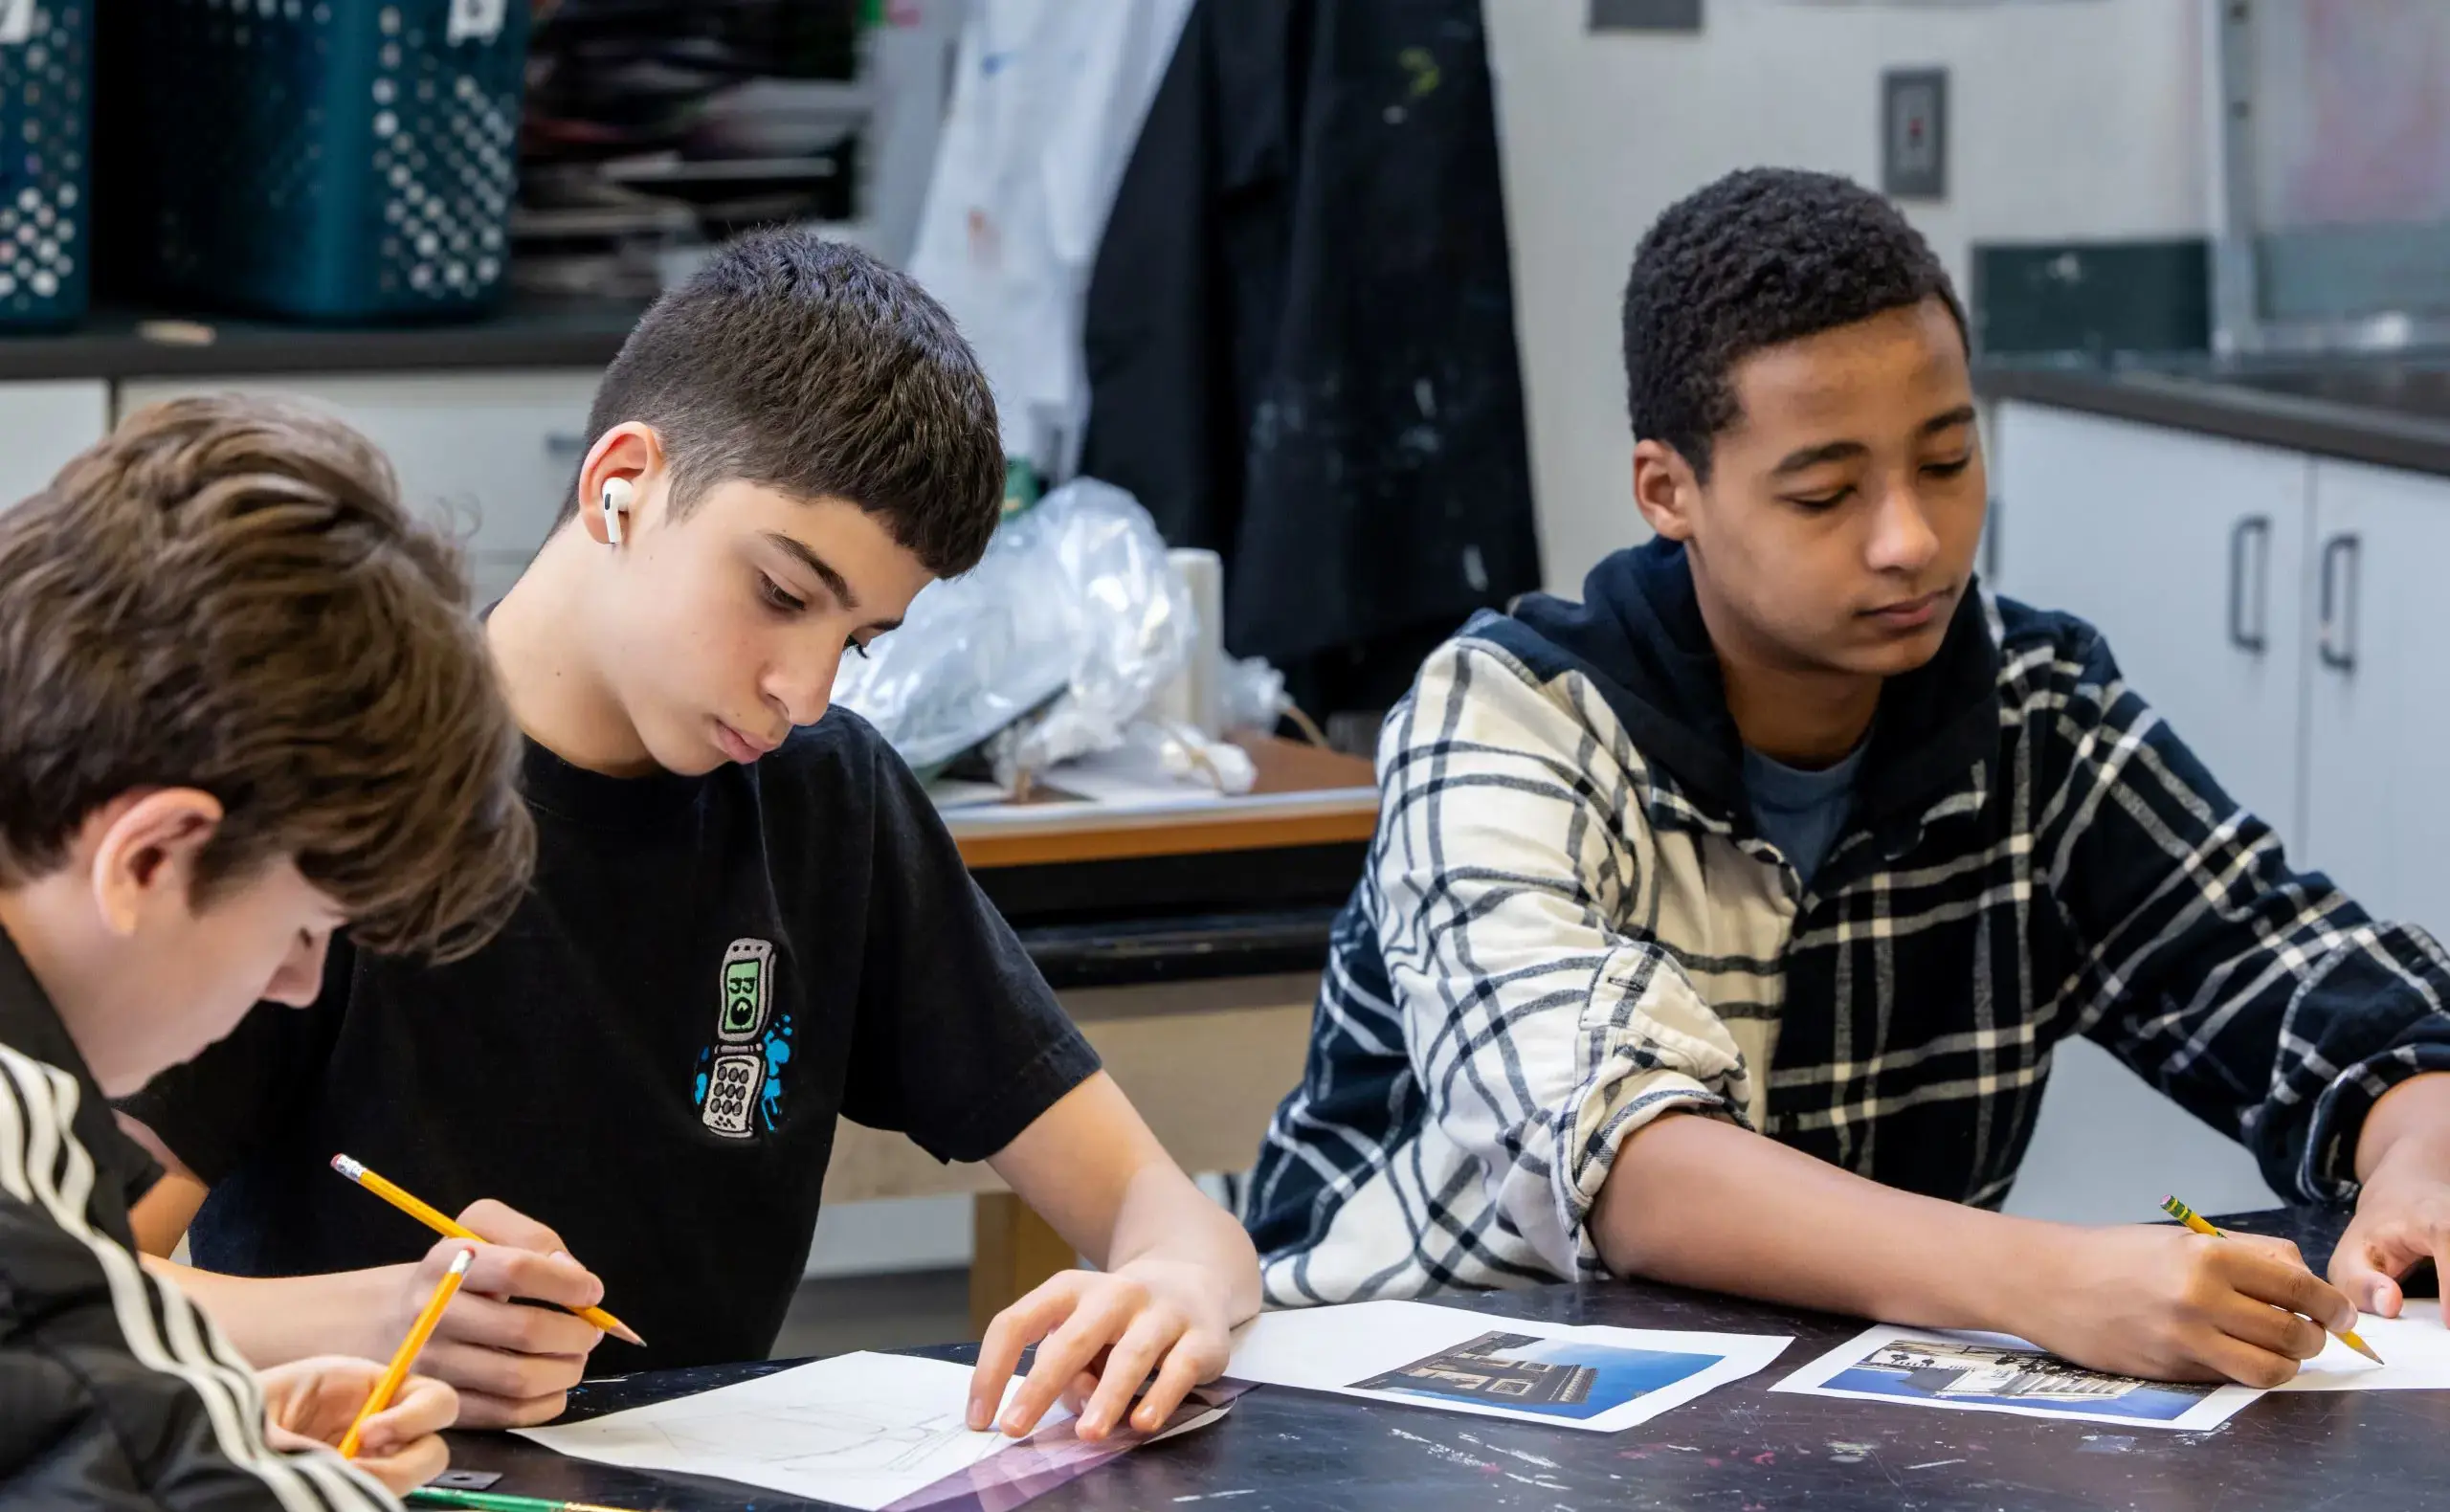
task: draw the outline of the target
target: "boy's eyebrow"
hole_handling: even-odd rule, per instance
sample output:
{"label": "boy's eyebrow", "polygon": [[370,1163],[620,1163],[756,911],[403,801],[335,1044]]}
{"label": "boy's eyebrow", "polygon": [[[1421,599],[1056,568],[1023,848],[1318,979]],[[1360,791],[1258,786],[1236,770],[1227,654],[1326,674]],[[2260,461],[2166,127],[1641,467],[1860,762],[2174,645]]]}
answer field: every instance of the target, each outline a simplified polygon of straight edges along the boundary
{"label": "boy's eyebrow", "polygon": [[765,531],[765,538],[771,544],[796,558],[817,576],[846,611],[857,611],[860,604],[845,579],[805,544],[782,531]]}
{"label": "boy's eyebrow", "polygon": [[[1772,470],[1772,476],[1786,476],[1830,462],[1847,460],[1868,455],[1870,449],[1860,441],[1839,440],[1795,451],[1780,460]],[[1971,405],[1961,405],[1926,420],[1918,429],[1918,434],[1927,437],[1954,427],[1974,422],[1978,415]]]}
{"label": "boy's eyebrow", "polygon": [[1840,440],[1792,452],[1771,470],[1773,476],[1784,476],[1804,471],[1827,462],[1850,459],[1868,455],[1869,448],[1860,441]]}

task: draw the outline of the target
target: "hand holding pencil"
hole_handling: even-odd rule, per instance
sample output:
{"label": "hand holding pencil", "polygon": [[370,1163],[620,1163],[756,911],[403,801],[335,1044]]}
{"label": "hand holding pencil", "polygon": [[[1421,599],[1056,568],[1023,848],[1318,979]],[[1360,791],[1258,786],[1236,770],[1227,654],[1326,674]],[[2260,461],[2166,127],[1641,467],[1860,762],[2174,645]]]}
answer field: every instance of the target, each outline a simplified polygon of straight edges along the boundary
{"label": "hand holding pencil", "polygon": [[439,1434],[456,1421],[459,1403],[450,1386],[425,1376],[409,1375],[384,1410],[367,1416],[363,1410],[387,1368],[381,1362],[356,1358],[316,1357],[271,1367],[258,1372],[265,1398],[268,1443],[284,1452],[334,1446],[363,1414],[356,1464],[397,1494],[429,1481],[448,1466],[450,1454]]}
{"label": "hand holding pencil", "polygon": [[464,1289],[439,1324],[420,1368],[458,1389],[462,1428],[509,1428],[538,1425],[557,1417],[605,1331],[588,1314],[619,1327],[619,1321],[600,1312],[604,1285],[568,1253],[554,1231],[498,1201],[479,1200],[452,1219],[345,1157],[333,1162],[337,1170],[444,1236],[420,1262],[352,1274],[374,1290],[360,1302],[365,1325],[350,1348],[378,1357],[389,1353],[459,1252],[475,1249]]}
{"label": "hand holding pencil", "polygon": [[1988,1281],[2002,1301],[1993,1327],[2026,1338],[2061,1357],[2097,1370],[2163,1381],[2235,1383],[2263,1389],[2281,1386],[2328,1346],[2327,1329],[2353,1329],[2357,1313],[2345,1295],[2309,1271],[2295,1246],[2282,1240],[2240,1234],[2213,1239],[2170,1225],[2124,1224],[2099,1227],[2025,1223]]}
{"label": "hand holding pencil", "polygon": [[[2215,1238],[2228,1237],[2222,1231],[2206,1220],[2174,1195],[2165,1196],[2162,1206],[2164,1212],[2193,1233]],[[2379,1355],[2367,1345],[2352,1327],[2332,1327],[2328,1329],[2350,1348],[2378,1365],[2384,1363]]]}
{"label": "hand holding pencil", "polygon": [[[447,1238],[482,1241],[486,1237],[476,1230],[447,1216],[345,1154],[334,1155],[331,1164],[335,1171]],[[644,1344],[641,1338],[601,1307],[590,1304],[569,1309],[604,1332],[635,1345]]]}

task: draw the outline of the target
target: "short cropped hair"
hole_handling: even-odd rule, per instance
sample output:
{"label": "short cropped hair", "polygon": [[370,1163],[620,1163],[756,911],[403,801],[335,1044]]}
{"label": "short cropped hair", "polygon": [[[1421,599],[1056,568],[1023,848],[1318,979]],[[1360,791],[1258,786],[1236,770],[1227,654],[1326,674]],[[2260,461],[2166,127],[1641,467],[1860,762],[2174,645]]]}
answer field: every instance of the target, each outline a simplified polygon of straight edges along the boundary
{"label": "short cropped hair", "polygon": [[1630,419],[1637,439],[1656,439],[1673,448],[1706,481],[1712,439],[1740,418],[1730,369],[1752,352],[1938,297],[1965,333],[1965,316],[1946,272],[1923,237],[1887,200],[1839,176],[1793,169],[1757,167],[1725,176],[1664,211],[1637,246],[1622,300],[1622,337]]}
{"label": "short cropped hair", "polygon": [[535,852],[532,825],[519,791],[520,737],[500,692],[454,546],[405,512],[382,454],[341,421],[288,403],[221,396],[179,400],[137,411],[32,497],[0,512],[0,879],[16,885],[57,869],[88,816],[129,791],[178,786],[212,793],[225,814],[200,854],[190,904],[200,909],[284,856],[347,915],[352,937],[368,949],[454,959],[489,939],[526,887]]}
{"label": "short cropped hair", "polygon": [[[798,230],[767,230],[737,238],[649,309],[608,368],[588,424],[590,442],[623,421],[646,422],[659,433],[672,469],[672,509],[682,516],[714,485],[737,478],[805,499],[838,498],[880,519],[893,539],[938,577],[965,572],[980,559],[1000,516],[1005,465],[994,402],[986,377],[948,314],[912,279],[855,248]],[[567,523],[582,502],[572,496],[560,516]]]}

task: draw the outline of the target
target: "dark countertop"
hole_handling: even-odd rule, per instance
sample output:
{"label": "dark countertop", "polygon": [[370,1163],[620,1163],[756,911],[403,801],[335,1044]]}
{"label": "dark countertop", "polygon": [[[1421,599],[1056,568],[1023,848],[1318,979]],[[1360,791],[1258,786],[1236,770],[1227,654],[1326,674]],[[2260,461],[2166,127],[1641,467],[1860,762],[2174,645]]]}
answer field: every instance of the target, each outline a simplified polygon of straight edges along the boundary
{"label": "dark countertop", "polygon": [[[1833,1512],[2114,1507],[2141,1512],[2240,1512],[2328,1506],[2381,1510],[2440,1504],[2450,1392],[2384,1391],[2266,1396],[2211,1433],[2195,1434],[1769,1393],[1768,1387],[1861,1329],[1861,1323],[1643,1283],[1555,1287],[1442,1300],[1490,1314],[1580,1323],[1794,1334],[1796,1341],[1769,1369],[1620,1434],[1603,1435],[1277,1389],[1253,1390],[1222,1423],[1174,1441],[1141,1449],[1030,1504],[1046,1512],[1217,1506],[1236,1512],[1450,1512],[1717,1508],[1740,1512],[1808,1505]],[[493,1491],[680,1512],[812,1512],[816,1504],[716,1481],[658,1476],[571,1460],[502,1434],[455,1434],[455,1466],[502,1476]],[[781,1367],[762,1364],[634,1376],[584,1385],[571,1396],[573,1416],[593,1415],[748,1378]],[[2336,1212],[2278,1212],[2219,1221],[2243,1232],[2285,1233],[2321,1267],[2343,1221]],[[965,1349],[924,1351],[959,1360]]]}
{"label": "dark countertop", "polygon": [[1986,400],[2014,399],[2372,464],[2450,476],[2450,353],[2419,353],[2400,357],[2218,361],[2208,358],[2120,359],[2107,364],[1987,362],[1976,365],[1975,389]]}
{"label": "dark countertop", "polygon": [[1238,851],[976,868],[971,875],[1010,923],[1051,986],[1060,989],[1321,970],[1325,966],[1332,924],[1367,863],[1367,840]]}
{"label": "dark countertop", "polygon": [[[72,331],[0,336],[0,381],[423,371],[570,367],[600,368],[611,361],[645,306],[634,301],[516,295],[496,312],[475,322],[359,327],[324,327],[234,318],[100,307]],[[155,322],[186,328],[187,339],[162,339],[146,332]]]}

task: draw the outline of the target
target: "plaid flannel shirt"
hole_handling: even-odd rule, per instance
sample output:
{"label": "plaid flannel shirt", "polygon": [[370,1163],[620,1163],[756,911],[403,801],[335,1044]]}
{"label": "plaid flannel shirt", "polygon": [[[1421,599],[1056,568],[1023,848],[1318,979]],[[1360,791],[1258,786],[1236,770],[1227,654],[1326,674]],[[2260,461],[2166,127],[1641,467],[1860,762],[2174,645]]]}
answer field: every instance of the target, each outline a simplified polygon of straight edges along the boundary
{"label": "plaid flannel shirt", "polygon": [[1294,1305],[1604,1275],[1586,1219],[1624,1138],[1671,1108],[1719,1115],[1889,1186],[1991,1207],[2005,1199],[2032,1133],[2056,1042],[2086,1034],[2191,1111],[2251,1147],[2276,1190],[2304,1200],[2349,1197],[2354,1135],[2380,1093],[2416,1071],[2450,1069],[2450,962],[2421,929],[2375,923],[2322,876],[2291,871],[2271,830],[2225,795],[2178,738],[2125,681],[2098,632],[2076,619],[1968,593],[1933,663],[1887,683],[1848,822],[1809,889],[1749,822],[1734,732],[1680,549],[1662,544],[1617,554],[1593,572],[1582,607],[1546,599],[1475,621],[1434,655],[1380,736],[1381,815],[1370,867],[1336,927],[1304,1078],[1268,1130],[1248,1205],[1271,1304]]}

